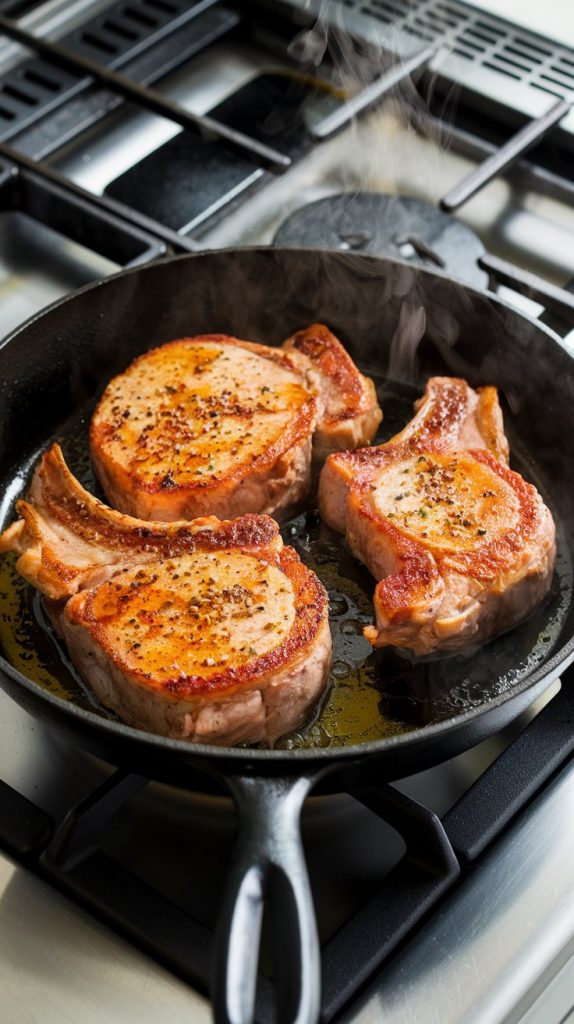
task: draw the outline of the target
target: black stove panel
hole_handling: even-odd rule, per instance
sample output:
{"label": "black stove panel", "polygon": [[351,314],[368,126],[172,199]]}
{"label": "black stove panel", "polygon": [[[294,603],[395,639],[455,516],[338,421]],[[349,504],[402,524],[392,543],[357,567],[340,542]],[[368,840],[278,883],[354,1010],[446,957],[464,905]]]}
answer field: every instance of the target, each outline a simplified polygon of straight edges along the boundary
{"label": "black stove panel", "polygon": [[[197,138],[187,133],[181,133],[130,169],[106,188],[106,193],[177,230],[192,231],[223,209],[240,195],[244,197],[265,174],[263,166],[218,142]],[[312,144],[306,120],[306,107],[318,96],[315,88],[289,74],[264,74],[256,77],[209,112],[210,117],[293,158],[301,157]]]}
{"label": "black stove panel", "polygon": [[264,172],[255,162],[214,141],[210,141],[182,132],[118,178],[105,190],[108,195],[177,230],[192,230],[239,195],[253,188]]}

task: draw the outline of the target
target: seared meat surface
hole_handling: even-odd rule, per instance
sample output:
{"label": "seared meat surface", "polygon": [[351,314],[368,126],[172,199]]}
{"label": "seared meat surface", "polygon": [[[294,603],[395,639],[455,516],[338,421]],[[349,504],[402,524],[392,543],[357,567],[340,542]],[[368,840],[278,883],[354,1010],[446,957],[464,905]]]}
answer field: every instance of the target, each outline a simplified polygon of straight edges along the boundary
{"label": "seared meat surface", "polygon": [[371,382],[363,378],[338,341],[320,324],[307,331],[307,353],[291,353],[291,341],[283,351],[221,335],[205,335],[172,342],[142,355],[108,385],[95,412],[91,427],[91,452],[96,471],[112,506],[143,519],[173,521],[208,514],[229,517],[251,512],[280,515],[298,504],[310,491],[312,438],[317,432],[323,453],[345,446],[351,437],[363,445],[373,438],[381,416]]}
{"label": "seared meat surface", "polygon": [[317,425],[313,437],[313,452],[316,459],[322,461],[332,452],[360,446],[373,439],[382,418],[373,381],[359,373],[354,363],[337,338],[323,324],[315,324],[296,333],[284,343],[283,348],[305,375],[307,381],[317,393],[319,409]]}
{"label": "seared meat surface", "polygon": [[374,646],[395,645],[423,655],[440,650],[453,650],[489,639],[525,618],[548,590],[555,562],[555,529],[552,517],[535,488],[506,466],[508,450],[495,388],[472,389],[462,380],[435,377],[429,381],[414,418],[401,432],[383,446],[331,455],[322,472],[319,489],[319,507],[324,520],[346,535],[350,547],[379,581],[375,593],[376,626],[366,627],[365,634]]}
{"label": "seared meat surface", "polygon": [[67,644],[72,660],[102,702],[133,726],[175,738],[225,745],[249,742],[272,744],[283,734],[302,725],[327,682],[331,653],[327,598],[322,585],[291,548],[283,546],[277,526],[268,516],[248,515],[232,521],[221,521],[213,516],[175,524],[145,523],[109,509],[84,490],[70,472],[57,445],[44,456],[34,476],[29,500],[17,503],[21,517],[0,536],[0,549],[19,552],[18,570],[49,599],[48,606],[55,625]]}

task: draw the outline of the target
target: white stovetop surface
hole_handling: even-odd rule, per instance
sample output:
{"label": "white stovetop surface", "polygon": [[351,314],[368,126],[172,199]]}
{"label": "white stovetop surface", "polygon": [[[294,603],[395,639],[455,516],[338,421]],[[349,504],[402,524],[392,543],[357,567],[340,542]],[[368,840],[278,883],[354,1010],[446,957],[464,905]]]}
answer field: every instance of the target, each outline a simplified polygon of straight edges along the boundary
{"label": "white stovetop surface", "polygon": [[0,954],[1,1020],[7,1024],[107,1024],[209,1024],[211,1013],[208,1002],[182,981],[138,951],[35,877],[0,854]]}
{"label": "white stovetop surface", "polygon": [[[0,852],[0,1024],[184,1024],[210,1024],[211,1012],[208,1001],[182,981],[86,913],[60,893]],[[47,788],[50,792],[59,776],[58,745],[52,733],[18,706],[0,688],[0,777],[43,807]]]}

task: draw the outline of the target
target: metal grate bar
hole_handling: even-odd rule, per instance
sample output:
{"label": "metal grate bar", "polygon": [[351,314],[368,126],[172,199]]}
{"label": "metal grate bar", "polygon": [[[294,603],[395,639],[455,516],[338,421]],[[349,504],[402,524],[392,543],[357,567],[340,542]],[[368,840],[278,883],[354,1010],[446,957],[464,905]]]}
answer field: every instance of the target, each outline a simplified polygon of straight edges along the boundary
{"label": "metal grate bar", "polygon": [[517,133],[466,177],[441,200],[440,207],[446,212],[453,212],[474,196],[494,178],[514,164],[523,154],[527,152],[539,141],[561,120],[570,112],[572,104],[566,100],[559,100],[542,116],[529,122]]}
{"label": "metal grate bar", "polygon": [[148,782],[141,777],[117,771],[75,808],[71,810],[40,858],[39,873],[66,894],[191,984],[206,992],[210,974],[213,939],[211,930],[171,903],[99,850],[99,832],[108,819]]}
{"label": "metal grate bar", "polygon": [[[383,50],[392,48],[400,60],[410,57],[421,40],[441,47],[441,59],[432,61],[430,70],[440,81],[457,83],[476,95],[507,106],[528,117],[537,117],[540,112],[540,91],[561,98],[571,97],[574,90],[574,50],[559,43],[551,43],[496,16],[480,12],[469,4],[454,0],[448,3],[437,0],[344,0],[344,26],[354,37],[376,45]],[[300,18],[304,8],[308,24],[314,14],[335,27],[342,18],[337,5],[324,4],[321,0],[282,0],[285,5],[297,9]],[[574,134],[573,120],[571,116],[560,130]]]}
{"label": "metal grate bar", "polygon": [[[90,86],[90,79],[83,78],[74,92],[62,90],[62,97],[44,96],[42,107],[31,120],[6,127],[0,125],[0,140],[14,139],[13,145],[37,159],[42,159],[109,115],[124,103],[123,98],[99,86]],[[200,16],[191,19],[177,31],[177,46],[168,34],[133,58],[130,54],[124,69],[131,79],[149,86],[180,66],[235,28],[241,20],[237,13],[223,7],[212,7]],[[39,70],[54,74],[59,70],[39,58],[35,57],[22,66],[22,77],[35,81]],[[79,81],[76,75],[73,80],[76,85]]]}
{"label": "metal grate bar", "polygon": [[11,856],[25,860],[41,852],[52,837],[54,830],[53,823],[49,816],[24,797],[0,780],[0,849],[4,850]]}
{"label": "metal grate bar", "polygon": [[[570,678],[563,678],[563,689],[440,822],[435,815],[389,785],[360,791],[353,795],[403,835],[408,852],[361,907],[322,947],[323,986],[322,1021],[331,1021],[386,958],[442,900],[459,878],[458,856],[465,866],[480,856],[573,755],[572,720],[574,701]],[[100,834],[109,817],[140,790],[145,780],[119,771],[72,811],[53,838],[53,821],[32,804],[0,784],[0,844],[45,879],[180,976],[206,992],[211,969],[213,934],[208,928],[104,853],[100,846]],[[256,1022],[271,1022],[271,984],[266,978],[260,978]]]}
{"label": "metal grate bar", "polygon": [[[215,36],[224,34],[240,22],[240,15],[215,0],[198,0],[190,5],[183,0],[172,0],[169,14],[164,11],[153,26],[140,26],[130,34],[133,38],[120,38],[110,30],[122,27],[122,13],[126,7],[126,0],[117,0],[107,6],[103,16],[93,17],[61,40],[61,44],[76,52],[90,56],[111,67],[130,66],[130,76],[148,85],[133,66],[144,61],[148,67],[160,50],[156,79],[164,73],[165,49],[169,48],[172,66],[183,63],[188,57],[191,43],[196,50],[208,46]],[[7,141],[35,125],[43,126],[49,117],[52,121],[79,96],[85,100],[97,92],[91,78],[61,70],[35,55],[0,73],[0,91],[13,97],[11,109],[0,111],[0,141]],[[102,117],[108,105],[124,103],[123,98],[107,92]],[[99,50],[90,49],[84,36],[94,37],[98,42]],[[127,0],[130,7],[145,4],[145,0]],[[30,103],[18,101],[24,89]],[[60,131],[56,129],[53,137],[60,139]],[[0,13],[8,14],[0,7]]]}
{"label": "metal grate bar", "polygon": [[322,951],[323,979],[322,1001],[324,1018],[331,1020],[398,945],[416,926],[430,909],[436,905],[457,880],[460,872],[458,861],[441,823],[434,813],[391,786],[352,791],[353,796],[397,830],[406,843],[406,854],[386,878],[382,886],[346,923],[324,946]]}
{"label": "metal grate bar", "polygon": [[141,242],[146,242],[150,255],[161,255],[165,248],[157,245],[157,241],[164,243],[176,252],[193,252],[200,248],[198,244],[118,201],[106,196],[97,196],[84,189],[47,165],[30,159],[6,144],[0,144],[0,156],[13,164],[32,179],[56,190],[57,194],[76,198],[87,208],[102,219],[112,219],[115,225],[131,226],[132,231],[138,231]]}
{"label": "metal grate bar", "polygon": [[77,54],[62,45],[41,38],[23,29],[13,21],[0,15],[0,31],[13,40],[43,56],[58,67],[90,77],[115,92],[158,115],[173,121],[184,128],[211,134],[249,153],[260,157],[275,170],[281,171],[290,166],[292,160],[288,156],[258,141],[207,116],[196,115],[157,91],[134,82],[121,73],[105,66],[88,57]]}
{"label": "metal grate bar", "polygon": [[386,95],[400,82],[428,63],[437,52],[437,46],[433,44],[425,48],[403,62],[399,62],[355,96],[321,121],[311,130],[316,139],[325,139],[346,125],[353,117],[367,109],[380,100]]}
{"label": "metal grate bar", "polygon": [[146,17],[145,0],[131,0],[107,6],[103,14],[90,20],[61,40],[61,44],[77,53],[90,57],[112,68],[119,68],[148,48],[183,28],[191,22],[198,20],[209,10],[219,6],[219,0],[198,0],[190,5],[186,0],[180,0],[170,5],[170,10],[155,10],[152,18]]}
{"label": "metal grate bar", "polygon": [[560,691],[529,725],[493,763],[445,816],[444,826],[458,856],[466,863],[479,857],[509,823],[543,787],[574,753],[574,738],[572,727],[574,708],[574,693],[571,682],[565,682]]}
{"label": "metal grate bar", "polygon": [[534,274],[489,253],[485,253],[479,260],[479,265],[490,275],[493,282],[505,285],[513,289],[517,292],[540,303],[549,311],[565,317],[570,324],[574,318],[574,295],[566,289],[557,287]]}

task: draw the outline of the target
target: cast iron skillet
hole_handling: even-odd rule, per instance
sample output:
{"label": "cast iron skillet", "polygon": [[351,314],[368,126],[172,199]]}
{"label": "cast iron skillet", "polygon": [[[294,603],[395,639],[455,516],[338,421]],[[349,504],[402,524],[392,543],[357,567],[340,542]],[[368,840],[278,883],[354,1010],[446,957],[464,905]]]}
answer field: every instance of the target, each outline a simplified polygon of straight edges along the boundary
{"label": "cast iron skillet", "polygon": [[[544,605],[531,625],[521,626],[464,661],[444,659],[422,669],[428,684],[426,722],[411,731],[366,744],[307,750],[223,749],[154,737],[58,698],[18,671],[5,657],[0,664],[2,686],[32,714],[48,722],[66,738],[117,766],[182,787],[197,783],[197,767],[222,779],[234,795],[239,817],[239,838],[228,890],[221,913],[218,964],[214,996],[217,1020],[242,1024],[251,1018],[263,897],[269,895],[277,916],[276,947],[281,1019],[312,1024],[319,1008],[319,963],[316,927],[299,835],[299,815],[303,799],[313,786],[334,790],[399,778],[449,758],[506,725],[537,697],[574,656],[574,622],[569,555],[574,537],[573,487],[574,381],[571,361],[552,333],[494,298],[441,275],[391,260],[310,250],[254,249],[184,256],[125,272],[81,291],[50,308],[11,335],[0,348],[0,472],[5,499],[4,524],[13,514],[13,499],[25,489],[31,467],[52,438],[69,438],[70,430],[85,431],[88,423],[78,423],[76,411],[100,393],[106,382],[140,352],[174,338],[204,332],[221,332],[268,343],[279,343],[296,329],[323,319],[343,340],[363,369],[374,368],[387,384],[383,400],[402,387],[415,397],[431,372],[465,376],[472,386],[493,382],[501,389],[512,450],[525,474],[536,482],[553,511],[559,527],[560,567],[550,609]],[[433,713],[434,698],[457,683],[468,685],[471,700],[439,721]],[[404,679],[421,670],[405,663]]]}

